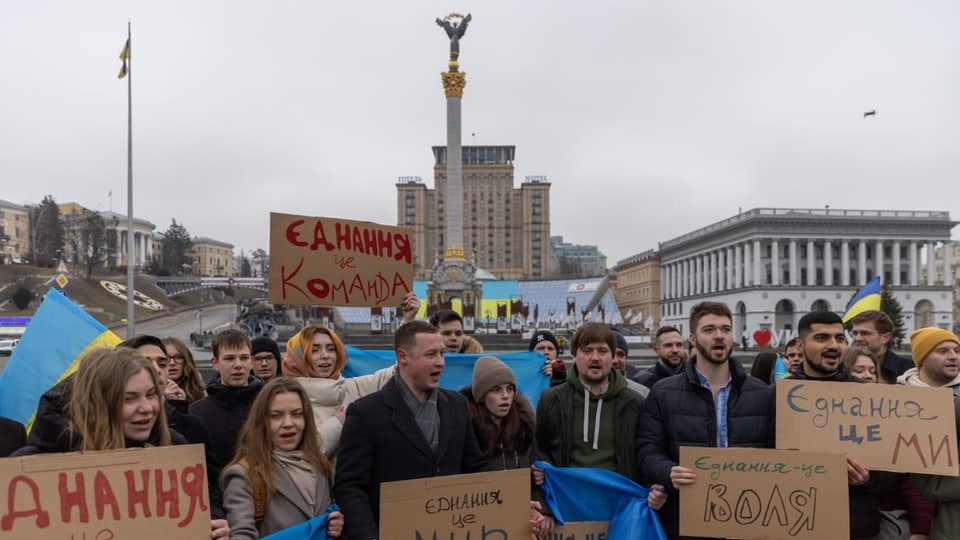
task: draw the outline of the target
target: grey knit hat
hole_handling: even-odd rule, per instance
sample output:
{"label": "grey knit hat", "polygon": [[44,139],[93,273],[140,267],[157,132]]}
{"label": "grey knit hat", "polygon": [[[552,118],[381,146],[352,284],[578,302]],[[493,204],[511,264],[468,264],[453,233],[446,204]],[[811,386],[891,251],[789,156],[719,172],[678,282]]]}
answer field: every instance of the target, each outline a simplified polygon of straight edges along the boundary
{"label": "grey knit hat", "polygon": [[509,383],[516,386],[516,380],[514,372],[503,362],[497,358],[492,356],[482,356],[475,362],[473,373],[472,392],[475,402],[481,402],[486,394],[494,387],[500,384]]}

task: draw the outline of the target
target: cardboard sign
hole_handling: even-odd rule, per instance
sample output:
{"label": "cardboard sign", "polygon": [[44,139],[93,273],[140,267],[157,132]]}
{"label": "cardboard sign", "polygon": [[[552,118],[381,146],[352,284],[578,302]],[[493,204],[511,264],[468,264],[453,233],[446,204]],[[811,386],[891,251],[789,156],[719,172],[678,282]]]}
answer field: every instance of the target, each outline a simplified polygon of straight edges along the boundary
{"label": "cardboard sign", "polygon": [[680,489],[680,535],[734,538],[774,538],[821,539],[846,536],[849,526],[849,509],[846,460],[844,455],[767,449],[680,447],[680,464],[696,472],[696,482]]}
{"label": "cardboard sign", "polygon": [[210,538],[211,522],[203,445],[184,445],[164,447],[131,449],[116,451],[37,455],[25,457],[0,459],[0,538],[31,538],[109,540],[162,540],[179,539],[198,540]]}
{"label": "cardboard sign", "polygon": [[435,477],[385,483],[381,484],[380,538],[411,539],[451,539],[530,540],[530,473],[528,468],[503,471]]}
{"label": "cardboard sign", "polygon": [[553,531],[544,537],[544,540],[611,540],[608,536],[609,522],[605,521],[573,522],[568,521],[562,526],[555,527]]}
{"label": "cardboard sign", "polygon": [[879,384],[793,380],[788,378],[777,382],[776,441],[778,448],[834,452],[847,454],[869,469],[951,476],[960,476],[954,402],[951,389]]}
{"label": "cardboard sign", "polygon": [[269,301],[278,304],[333,306],[397,306],[413,285],[412,240],[408,229],[350,220],[270,213],[270,246]]}

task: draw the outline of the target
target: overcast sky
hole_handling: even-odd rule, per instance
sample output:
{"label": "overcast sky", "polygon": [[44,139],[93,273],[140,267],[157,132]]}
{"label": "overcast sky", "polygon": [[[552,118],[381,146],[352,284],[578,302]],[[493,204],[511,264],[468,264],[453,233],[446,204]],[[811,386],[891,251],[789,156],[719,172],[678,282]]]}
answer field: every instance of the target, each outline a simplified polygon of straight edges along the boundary
{"label": "overcast sky", "polygon": [[461,69],[468,75],[463,104],[463,144],[516,145],[516,187],[527,175],[546,175],[551,183],[552,233],[575,243],[599,245],[610,264],[692,230],[754,207],[946,210],[960,220],[960,3],[954,0],[640,1],[334,1],[243,0],[85,1],[0,1],[0,199],[35,204],[45,195],[103,210],[126,212],[126,81],[117,78],[128,18],[133,24],[134,213],[165,231],[174,217],[193,234],[234,243],[237,252],[268,246],[269,211],[349,218],[396,224],[396,183],[398,176],[420,176],[433,187],[431,146],[445,144],[445,102],[439,75],[446,67],[449,40],[433,19],[451,12],[472,13],[473,19],[461,44]]}

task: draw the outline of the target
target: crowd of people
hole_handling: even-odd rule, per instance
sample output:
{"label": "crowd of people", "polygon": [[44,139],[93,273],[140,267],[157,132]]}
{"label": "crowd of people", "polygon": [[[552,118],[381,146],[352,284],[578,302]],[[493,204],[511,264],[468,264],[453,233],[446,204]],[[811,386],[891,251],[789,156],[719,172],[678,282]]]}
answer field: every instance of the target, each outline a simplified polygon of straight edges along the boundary
{"label": "crowd of people", "polygon": [[[250,339],[240,331],[226,330],[213,337],[211,363],[216,375],[204,385],[189,348],[181,340],[143,335],[85,355],[76,372],[43,394],[29,437],[20,424],[0,418],[0,456],[200,443],[205,447],[211,510],[211,538],[256,539],[325,513],[328,536],[364,540],[380,538],[380,487],[383,482],[494,470],[529,469],[531,539],[543,538],[557,527],[542,490],[544,472],[533,464],[537,459],[558,466],[608,469],[649,488],[645,505],[656,511],[667,538],[679,538],[679,498],[682,487],[698,482],[696,472],[679,464],[680,446],[775,448],[775,364],[784,361],[793,379],[953,388],[960,411],[960,338],[943,328],[921,328],[910,335],[913,363],[891,351],[892,321],[880,311],[865,312],[851,321],[852,347],[847,345],[847,327],[834,312],[811,312],[799,319],[798,336],[780,351],[754,359],[750,374],[733,355],[734,335],[731,311],[724,303],[702,302],[691,309],[688,346],[678,328],[661,327],[655,337],[656,364],[642,370],[628,364],[629,344],[619,332],[601,323],[583,323],[570,339],[570,368],[562,360],[563,350],[553,333],[538,329],[530,339],[529,350],[543,354],[542,376],[551,380],[533,408],[530,397],[519,393],[515,371],[463,332],[463,321],[455,311],[439,311],[427,321],[413,320],[421,302],[410,293],[401,305],[404,321],[394,335],[395,364],[371,374],[347,379],[342,373],[348,359],[344,343],[331,328],[308,324],[289,340],[282,355],[278,344],[267,338]],[[851,539],[877,539],[888,526],[901,526],[904,539],[951,538],[960,530],[960,478],[870,471],[853,455],[846,455]],[[473,367],[472,384],[455,392],[439,387],[445,353],[480,353]]]}

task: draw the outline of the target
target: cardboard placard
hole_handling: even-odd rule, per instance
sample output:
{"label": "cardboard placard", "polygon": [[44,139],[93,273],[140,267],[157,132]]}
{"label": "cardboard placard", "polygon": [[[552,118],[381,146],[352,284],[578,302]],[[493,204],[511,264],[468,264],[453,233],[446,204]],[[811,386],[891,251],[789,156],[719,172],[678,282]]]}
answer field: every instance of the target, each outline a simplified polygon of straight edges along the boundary
{"label": "cardboard placard", "polygon": [[144,540],[209,539],[211,530],[209,498],[203,445],[184,445],[112,451],[40,455],[0,459],[0,538],[37,538],[117,540],[130,539]]}
{"label": "cardboard placard", "polygon": [[608,536],[609,521],[595,521],[573,522],[568,521],[562,526],[555,527],[553,531],[544,537],[544,540],[610,540]]}
{"label": "cardboard placard", "polygon": [[732,538],[771,538],[822,539],[844,537],[849,529],[849,509],[846,460],[844,455],[767,449],[680,447],[680,464],[696,472],[696,482],[680,489],[680,535]]}
{"label": "cardboard placard", "polygon": [[430,539],[471,538],[494,540],[528,540],[530,536],[530,508],[531,490],[529,468],[501,471],[434,477],[394,482],[386,482],[381,485],[380,538]]}
{"label": "cardboard placard", "polygon": [[412,241],[409,229],[352,220],[270,213],[270,245],[269,302],[280,304],[334,306],[397,306],[413,285]]}
{"label": "cardboard placard", "polygon": [[951,389],[879,384],[793,380],[786,378],[777,383],[776,448],[845,453],[869,469],[951,476],[960,476],[954,402]]}

